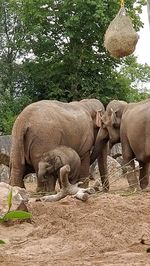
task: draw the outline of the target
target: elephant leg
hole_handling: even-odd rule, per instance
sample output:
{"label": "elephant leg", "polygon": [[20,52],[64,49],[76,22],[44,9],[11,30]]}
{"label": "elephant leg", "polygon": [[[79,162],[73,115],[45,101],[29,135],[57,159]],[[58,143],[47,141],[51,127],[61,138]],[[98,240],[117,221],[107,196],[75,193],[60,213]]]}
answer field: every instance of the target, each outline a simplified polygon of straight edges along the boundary
{"label": "elephant leg", "polygon": [[44,182],[40,182],[37,177],[37,185],[36,192],[45,192],[46,190],[46,183]]}
{"label": "elephant leg", "polygon": [[47,178],[46,185],[46,190],[47,192],[51,192],[55,193],[57,191],[55,190],[57,178],[58,177],[51,175]]}
{"label": "elephant leg", "polygon": [[58,177],[58,183],[61,190],[62,187],[62,183],[61,185],[60,177]]}
{"label": "elephant leg", "polygon": [[21,166],[20,168],[12,166],[10,166],[10,179],[9,184],[12,186],[17,186],[23,188],[25,188],[24,181],[23,182],[24,174],[25,166]]}
{"label": "elephant leg", "polygon": [[89,172],[90,164],[90,152],[87,152],[84,157],[81,161],[81,166],[80,170],[79,181],[82,181],[83,183],[82,187],[87,188],[89,184],[89,180],[88,178],[90,174]]}
{"label": "elephant leg", "polygon": [[139,178],[140,184],[141,189],[144,189],[148,186],[149,182],[149,173],[148,175],[149,164],[141,162],[142,161],[139,161],[139,165],[141,169],[140,170],[140,174]]}
{"label": "elephant leg", "polygon": [[126,160],[127,166],[125,167],[126,169],[126,175],[128,182],[130,188],[132,189],[133,188],[137,188],[138,190],[138,183],[137,174],[135,168],[135,164],[133,159],[132,159],[127,162]]}
{"label": "elephant leg", "polygon": [[126,176],[128,181],[129,186],[131,189],[134,188],[138,189],[138,183],[137,174],[135,170],[134,154],[128,142],[129,141],[127,141],[123,143],[122,148],[122,152],[124,163],[124,171],[126,172]]}
{"label": "elephant leg", "polygon": [[55,193],[55,189],[56,183],[57,178],[55,176],[51,175],[52,176],[47,176],[47,180],[44,182],[39,181],[37,177],[37,187],[36,191],[39,192],[43,192],[41,191],[46,192],[51,192]]}

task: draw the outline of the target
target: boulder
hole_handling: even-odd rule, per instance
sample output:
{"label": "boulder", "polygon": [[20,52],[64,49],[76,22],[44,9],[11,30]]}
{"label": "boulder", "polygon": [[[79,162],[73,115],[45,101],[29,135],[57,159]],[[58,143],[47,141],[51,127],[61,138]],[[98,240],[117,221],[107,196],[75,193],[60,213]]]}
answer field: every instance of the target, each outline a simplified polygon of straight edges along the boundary
{"label": "boulder", "polygon": [[[121,170],[121,165],[117,162],[118,161],[110,156],[107,156],[108,171],[108,175],[109,179],[114,177],[115,178],[119,178],[123,173],[122,168]],[[91,165],[90,170],[90,174],[92,175],[93,179],[96,179],[100,177],[97,161],[97,160]]]}
{"label": "boulder", "polygon": [[4,136],[0,136],[0,182],[4,182],[8,183],[9,181],[9,165],[10,155],[11,139],[11,135],[8,135]]}
{"label": "boulder", "polygon": [[37,182],[37,177],[35,173],[33,173],[26,175],[24,178],[26,183],[32,183]]}
{"label": "boulder", "polygon": [[118,143],[114,145],[113,146],[110,152],[110,156],[111,156],[115,159],[121,156],[122,154],[122,150],[121,143]]}
{"label": "boulder", "polygon": [[23,210],[27,211],[27,207],[26,205],[29,199],[29,195],[25,189],[24,188],[20,188],[15,186],[15,187],[10,186],[10,185],[3,182],[1,182],[0,185],[0,216],[5,214],[8,210],[8,205],[7,198],[10,191],[12,190],[12,202],[11,211],[14,210]]}
{"label": "boulder", "polygon": [[11,140],[11,135],[6,135],[4,136],[0,136],[0,153],[3,153],[9,155],[10,154]]}
{"label": "boulder", "polygon": [[0,182],[10,183],[9,182],[9,167],[3,164],[0,164]]}

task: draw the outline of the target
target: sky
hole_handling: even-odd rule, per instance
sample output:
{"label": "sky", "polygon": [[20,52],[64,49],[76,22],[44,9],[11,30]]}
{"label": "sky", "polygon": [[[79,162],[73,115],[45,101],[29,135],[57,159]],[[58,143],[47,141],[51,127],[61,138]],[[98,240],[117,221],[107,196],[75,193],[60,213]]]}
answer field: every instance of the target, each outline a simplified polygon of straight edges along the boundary
{"label": "sky", "polygon": [[148,20],[147,7],[148,6],[144,6],[143,9],[143,11],[141,15],[141,19],[144,24],[144,26],[140,31],[139,33],[138,33],[140,37],[136,46],[135,55],[137,56],[139,64],[140,63],[146,63],[150,65],[150,29]]}

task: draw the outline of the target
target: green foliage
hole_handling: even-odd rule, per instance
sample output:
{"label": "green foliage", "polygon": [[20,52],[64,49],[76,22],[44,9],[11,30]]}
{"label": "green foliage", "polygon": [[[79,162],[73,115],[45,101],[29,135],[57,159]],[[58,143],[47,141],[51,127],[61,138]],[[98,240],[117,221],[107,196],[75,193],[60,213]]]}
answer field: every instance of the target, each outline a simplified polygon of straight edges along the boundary
{"label": "green foliage", "polygon": [[30,219],[32,217],[31,213],[23,211],[17,210],[15,211],[10,211],[7,213],[2,217],[0,217],[0,222],[2,222],[14,219],[19,219],[21,220],[26,219]]}
{"label": "green foliage", "polygon": [[8,211],[9,211],[12,205],[12,188],[8,194],[7,198],[8,206]]}
{"label": "green foliage", "polygon": [[0,240],[0,245],[3,244],[4,244],[6,243],[2,240]]}
{"label": "green foliage", "polygon": [[[10,133],[14,121],[19,112],[29,103],[43,99],[55,99],[63,101],[70,101],[87,97],[96,97],[100,99],[105,103],[114,98],[124,99],[129,101],[133,99],[147,97],[147,94],[142,95],[135,89],[140,80],[146,82],[150,71],[150,67],[139,65],[134,57],[123,59],[114,59],[104,50],[103,41],[105,32],[110,22],[116,15],[120,7],[120,1],[116,0],[111,1],[101,0],[40,0],[12,1],[8,0],[2,1],[0,29],[2,33],[2,40],[0,50],[0,67],[1,71],[0,88],[0,127],[2,132],[6,134]],[[144,0],[137,1],[131,0],[127,0],[125,3],[127,11],[132,18],[136,30],[139,30],[142,25],[139,16],[142,10],[142,6],[147,2]]]}
{"label": "green foliage", "polygon": [[149,81],[150,83],[150,66],[149,66],[146,64],[142,65],[142,64],[137,63],[136,57],[132,56],[129,56],[123,60],[122,65],[120,69],[119,74],[126,78],[129,82],[128,87],[130,92],[126,93],[125,98],[127,102],[131,102],[143,100],[150,97],[150,94],[146,87],[146,85]]}
{"label": "green foliage", "polygon": [[11,97],[6,91],[6,93],[0,94],[0,131],[7,135],[8,134],[10,134],[13,124],[17,116],[24,107],[31,103],[31,98],[30,100],[29,96],[23,95],[13,98],[15,97]]}

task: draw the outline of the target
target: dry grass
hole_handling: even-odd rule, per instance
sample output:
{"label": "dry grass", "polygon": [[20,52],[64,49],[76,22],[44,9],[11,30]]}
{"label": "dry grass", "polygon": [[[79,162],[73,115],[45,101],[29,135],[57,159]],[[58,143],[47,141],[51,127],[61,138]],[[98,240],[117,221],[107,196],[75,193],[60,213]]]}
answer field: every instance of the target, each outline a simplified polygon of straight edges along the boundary
{"label": "dry grass", "polygon": [[104,41],[104,45],[105,47],[113,57],[120,58],[126,56],[127,56],[133,53],[139,37],[132,25],[132,22],[129,16],[123,14],[122,10],[120,10],[114,19],[110,24],[105,34]]}

